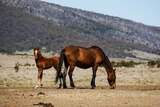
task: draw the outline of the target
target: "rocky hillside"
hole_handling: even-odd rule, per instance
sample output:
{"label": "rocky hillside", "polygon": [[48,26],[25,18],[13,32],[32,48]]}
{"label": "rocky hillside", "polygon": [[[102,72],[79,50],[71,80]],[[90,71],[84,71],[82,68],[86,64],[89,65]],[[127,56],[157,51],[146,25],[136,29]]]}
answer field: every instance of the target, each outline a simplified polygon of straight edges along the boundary
{"label": "rocky hillside", "polygon": [[17,50],[21,51],[24,50],[29,50],[35,47],[45,47],[49,51],[59,52],[64,46],[69,45],[78,45],[88,47],[88,46],[97,45],[101,47],[109,56],[116,57],[120,57],[133,56],[130,54],[125,52],[125,50],[134,50],[134,49],[152,53],[160,54],[160,27],[149,26],[139,23],[134,22],[129,20],[96,13],[61,6],[36,0],[1,0],[0,7],[0,22],[0,52],[13,52]]}

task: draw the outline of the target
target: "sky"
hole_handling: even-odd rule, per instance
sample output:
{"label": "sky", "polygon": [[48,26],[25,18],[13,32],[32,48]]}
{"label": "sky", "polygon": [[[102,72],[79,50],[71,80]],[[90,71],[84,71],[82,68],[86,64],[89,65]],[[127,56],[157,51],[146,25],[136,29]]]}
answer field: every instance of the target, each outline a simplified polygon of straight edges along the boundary
{"label": "sky", "polygon": [[147,25],[156,26],[160,27],[160,0],[42,0],[40,1],[44,1],[57,4],[64,6],[80,9],[94,12],[99,13],[101,13],[107,15],[115,16],[127,19],[134,20],[132,21],[143,23]]}

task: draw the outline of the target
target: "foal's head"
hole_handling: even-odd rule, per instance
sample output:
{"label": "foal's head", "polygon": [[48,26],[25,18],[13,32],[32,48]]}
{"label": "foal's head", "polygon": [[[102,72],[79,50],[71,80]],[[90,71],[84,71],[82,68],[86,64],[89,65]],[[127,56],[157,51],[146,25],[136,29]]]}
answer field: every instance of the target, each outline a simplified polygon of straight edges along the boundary
{"label": "foal's head", "polygon": [[114,89],[116,86],[116,78],[115,69],[113,69],[109,71],[108,74],[108,79],[107,77],[108,81],[108,82],[111,87],[111,89]]}
{"label": "foal's head", "polygon": [[38,59],[41,54],[40,53],[39,48],[34,48],[34,55],[35,59]]}

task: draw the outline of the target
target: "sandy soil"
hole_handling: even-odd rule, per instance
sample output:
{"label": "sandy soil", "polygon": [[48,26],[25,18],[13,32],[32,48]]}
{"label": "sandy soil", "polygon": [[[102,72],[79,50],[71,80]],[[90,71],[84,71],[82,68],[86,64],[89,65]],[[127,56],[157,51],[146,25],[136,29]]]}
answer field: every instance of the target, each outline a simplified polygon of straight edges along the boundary
{"label": "sandy soil", "polygon": [[[92,73],[90,69],[85,70],[77,68],[75,69],[73,77],[76,87],[76,89],[70,89],[68,76],[67,81],[68,89],[57,89],[58,85],[54,84],[55,71],[54,68],[44,71],[43,80],[43,88],[34,89],[37,82],[37,68],[36,68],[33,56],[29,55],[10,55],[0,54],[0,107],[59,107],[116,107],[136,107],[134,106],[141,107],[159,107],[160,103],[160,68],[149,68],[146,64],[142,64],[137,66],[133,68],[129,68],[121,67],[116,69],[117,83],[116,81],[117,86],[116,89],[110,89],[106,78],[106,73],[103,68],[99,68],[97,72],[97,76],[96,81],[97,89],[92,90],[90,85],[91,77]],[[16,63],[20,64],[18,72],[15,72],[14,65],[15,67]]]}

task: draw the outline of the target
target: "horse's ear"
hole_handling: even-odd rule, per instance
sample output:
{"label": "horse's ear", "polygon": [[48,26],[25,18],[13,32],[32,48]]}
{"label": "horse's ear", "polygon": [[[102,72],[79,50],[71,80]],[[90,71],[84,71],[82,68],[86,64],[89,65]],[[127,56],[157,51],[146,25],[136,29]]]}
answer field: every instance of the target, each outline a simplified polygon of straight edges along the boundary
{"label": "horse's ear", "polygon": [[34,50],[39,50],[39,48],[34,48]]}

